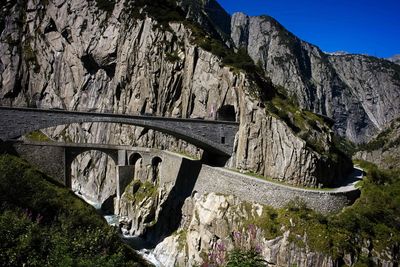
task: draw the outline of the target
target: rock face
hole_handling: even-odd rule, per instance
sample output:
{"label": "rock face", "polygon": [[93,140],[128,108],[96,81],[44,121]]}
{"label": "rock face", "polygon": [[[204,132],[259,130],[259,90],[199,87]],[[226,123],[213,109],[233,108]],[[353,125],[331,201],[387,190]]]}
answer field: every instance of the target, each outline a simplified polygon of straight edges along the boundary
{"label": "rock face", "polygon": [[[90,151],[77,156],[71,167],[71,173],[72,189],[79,194],[82,194],[85,198],[94,202],[102,203],[109,197],[115,194],[116,190],[116,165],[110,157],[96,151]],[[103,168],[98,168],[99,165]]]}
{"label": "rock face", "polygon": [[[220,58],[200,48],[193,40],[193,30],[182,23],[169,23],[166,29],[153,18],[137,16],[126,7],[127,2],[119,1],[108,11],[103,11],[92,1],[50,1],[46,4],[35,0],[14,4],[8,4],[5,8],[10,15],[5,16],[0,46],[1,61],[0,70],[1,80],[0,103],[4,105],[33,106],[45,108],[63,108],[77,110],[90,110],[137,114],[145,113],[164,116],[212,119],[218,117],[221,110],[225,110],[224,115],[237,120],[241,123],[233,158],[228,163],[229,167],[249,170],[295,184],[316,186],[323,183],[322,177],[341,177],[337,166],[309,148],[304,140],[295,135],[285,123],[266,114],[263,104],[249,93],[258,85],[244,73],[234,71],[222,64]],[[95,123],[61,126],[46,131],[56,139],[77,142],[126,144],[137,146],[144,146],[188,152],[200,156],[202,152],[194,147],[175,138],[142,128],[108,124]],[[108,164],[103,154],[92,158],[92,162],[100,162],[93,168],[86,169],[88,159],[77,160],[76,174],[85,169],[88,179],[81,176],[75,184],[77,188],[85,188],[93,194],[92,188],[82,184],[108,185],[102,172]],[[113,192],[113,188],[96,189],[97,195],[92,197],[105,201]],[[327,150],[331,141],[330,132],[315,133]]]}
{"label": "rock face", "polygon": [[[291,116],[285,120],[269,112],[265,102],[255,93],[271,90],[268,86],[260,88],[254,77],[234,68],[224,65],[221,58],[203,49],[196,41],[198,28],[184,21],[161,23],[154,17],[143,14],[129,5],[140,1],[117,1],[104,6],[104,1],[54,0],[8,0],[2,6],[0,21],[0,104],[5,105],[104,111],[128,114],[151,114],[159,116],[208,119],[227,118],[241,122],[232,157],[227,163],[227,167],[254,172],[296,185],[318,186],[344,177],[348,162],[334,161],[328,157],[332,143],[332,132],[323,124],[316,122],[316,128],[305,128],[312,140],[318,141],[320,149],[316,150],[290,127]],[[302,107],[331,116],[337,120],[336,131],[354,140],[358,134],[365,141],[386,121],[398,114],[398,87],[392,84],[398,72],[389,64],[387,68],[364,57],[350,57],[349,61],[366,69],[373,65],[382,69],[377,77],[361,83],[355,78],[344,78],[352,72],[363,76],[343,57],[328,57],[316,48],[299,40],[281,29],[270,18],[251,18],[236,14],[232,21],[232,38],[235,44],[246,47],[251,57],[262,66],[275,83],[286,87],[295,96]],[[219,237],[227,237],[232,230],[240,227],[240,220],[250,217],[237,198],[211,195],[189,197],[183,209],[183,217],[178,234],[166,238],[156,249],[156,253],[170,266],[179,263],[190,266],[201,261],[201,252],[211,248]],[[201,157],[202,151],[173,137],[142,128],[115,124],[91,123],[66,125],[44,130],[53,139],[72,142],[105,143],[152,147],[187,153]],[[143,172],[127,188],[114,211],[125,217],[123,228],[126,233],[146,235],[155,222],[160,225],[160,212],[167,213],[174,208],[169,185],[157,185],[137,181],[149,175]],[[116,193],[112,161],[103,154],[91,152],[78,157],[72,167],[74,189],[110,208],[110,201]],[[307,248],[298,248],[285,235],[271,240],[261,240],[266,244],[263,253],[265,258],[279,265],[332,266],[332,260],[320,254],[311,253]],[[229,45],[230,41],[224,34],[229,33],[228,17],[214,1],[196,1],[184,0],[179,2],[189,16],[193,15],[209,36],[218,36]],[[258,212],[262,207],[251,203],[251,212]],[[380,86],[387,86],[387,93],[378,94]],[[162,208],[169,198],[170,210]],[[362,105],[359,98],[364,97],[367,102]],[[384,104],[383,97],[392,100]],[[218,22],[219,27],[211,27]]]}
{"label": "rock face", "polygon": [[298,102],[301,107],[331,117],[336,121],[334,128],[337,133],[357,143],[368,141],[389,122],[400,115],[400,69],[397,65],[385,60],[372,57],[357,55],[326,55],[319,48],[301,40],[289,32],[285,28],[272,18],[267,16],[250,17],[242,13],[235,13],[232,18],[231,25],[231,37],[237,47],[244,47],[250,56],[271,78],[273,83],[284,87]]}
{"label": "rock face", "polygon": [[[246,204],[231,196],[216,195],[212,193],[205,195],[197,195],[187,199],[183,208],[184,214],[181,225],[177,232],[158,244],[154,251],[157,258],[165,266],[194,266],[202,264],[211,250],[218,244],[223,243],[226,250],[231,250],[237,241],[232,233],[237,232],[241,233],[241,243],[247,245],[250,238],[243,229],[247,229],[244,222],[252,218],[261,216],[265,207],[257,204]],[[288,230],[283,230],[283,234],[276,237],[268,238],[260,227],[247,230],[254,233],[252,242],[256,244],[263,258],[270,264],[274,266],[318,266],[325,267],[343,264],[350,266],[354,263],[354,257],[345,254],[342,259],[334,260],[325,254],[313,251],[307,246],[302,245],[298,242],[293,242],[293,238]],[[381,266],[394,266],[389,260],[384,259],[391,258],[390,254],[381,255],[375,251],[369,251],[366,247],[363,252],[374,255],[374,264]],[[298,237],[306,242],[307,237]]]}
{"label": "rock face", "polygon": [[215,34],[222,38],[226,42],[230,45],[230,21],[231,19],[229,14],[221,7],[217,1],[213,0],[178,0],[177,2],[182,8],[186,13],[186,17],[193,19],[197,22],[210,33]]}

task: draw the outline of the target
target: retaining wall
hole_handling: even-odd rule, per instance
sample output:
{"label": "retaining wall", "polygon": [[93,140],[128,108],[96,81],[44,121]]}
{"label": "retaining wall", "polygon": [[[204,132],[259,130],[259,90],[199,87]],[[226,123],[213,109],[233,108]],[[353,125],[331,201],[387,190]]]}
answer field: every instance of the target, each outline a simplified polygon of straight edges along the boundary
{"label": "retaining wall", "polygon": [[298,188],[277,184],[256,178],[231,171],[203,165],[198,177],[197,181],[193,190],[202,193],[208,193],[212,192],[229,195],[234,195],[240,199],[249,202],[254,202],[279,208],[283,207],[291,201],[298,201],[299,198],[306,203],[309,208],[325,214],[338,211],[351,204],[359,197],[360,193],[357,189],[342,192],[315,190],[310,190]]}

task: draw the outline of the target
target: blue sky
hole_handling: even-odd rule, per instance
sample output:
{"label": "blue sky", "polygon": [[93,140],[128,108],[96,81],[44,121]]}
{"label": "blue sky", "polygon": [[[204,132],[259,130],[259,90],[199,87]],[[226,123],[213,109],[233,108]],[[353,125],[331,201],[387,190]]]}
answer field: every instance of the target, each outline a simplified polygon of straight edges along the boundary
{"label": "blue sky", "polygon": [[260,15],[264,14],[272,16],[290,31],[302,39],[318,46],[324,51],[331,52],[342,50],[352,53],[356,53],[367,54],[380,57],[388,57],[396,54],[400,54],[400,0],[289,0],[216,0],[230,13],[241,11],[249,15]]}

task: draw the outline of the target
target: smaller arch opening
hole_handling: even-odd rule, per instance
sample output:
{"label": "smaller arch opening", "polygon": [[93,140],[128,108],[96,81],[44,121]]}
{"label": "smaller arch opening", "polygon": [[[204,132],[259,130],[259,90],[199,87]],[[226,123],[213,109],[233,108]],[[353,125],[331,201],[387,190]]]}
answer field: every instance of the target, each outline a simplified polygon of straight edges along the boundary
{"label": "smaller arch opening", "polygon": [[129,165],[134,165],[138,162],[137,161],[142,159],[142,156],[138,153],[133,153],[129,158]]}
{"label": "smaller arch opening", "polygon": [[157,156],[153,158],[151,162],[152,175],[151,176],[151,181],[153,184],[157,184],[159,178],[160,170],[160,166],[162,162],[162,159],[159,157]]}
{"label": "smaller arch opening", "polygon": [[138,153],[133,153],[129,158],[129,165],[133,166],[133,179],[137,179],[142,180],[143,168],[143,160],[142,156]]}
{"label": "smaller arch opening", "polygon": [[235,109],[233,105],[225,105],[218,109],[217,114],[217,120],[226,121],[236,121],[236,116]]}

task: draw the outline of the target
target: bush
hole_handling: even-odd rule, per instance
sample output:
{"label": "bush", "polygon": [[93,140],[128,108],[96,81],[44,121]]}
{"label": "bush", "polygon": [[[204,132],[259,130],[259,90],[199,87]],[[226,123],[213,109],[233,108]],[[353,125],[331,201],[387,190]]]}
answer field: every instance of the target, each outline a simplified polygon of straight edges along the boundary
{"label": "bush", "polygon": [[244,251],[239,249],[235,249],[228,254],[228,258],[226,266],[229,267],[262,267],[267,266],[265,261],[260,255],[260,253],[253,249]]}
{"label": "bush", "polygon": [[60,187],[53,180],[34,169],[20,159],[9,155],[0,155],[0,234],[1,238],[0,247],[0,266],[134,266],[143,266],[147,265],[137,255],[134,251],[122,243],[115,229],[108,226],[104,219],[90,206],[74,195],[70,190]]}

